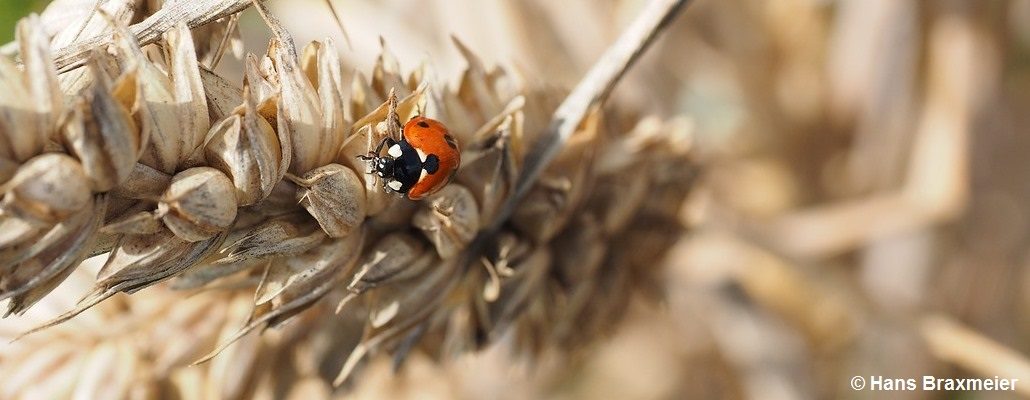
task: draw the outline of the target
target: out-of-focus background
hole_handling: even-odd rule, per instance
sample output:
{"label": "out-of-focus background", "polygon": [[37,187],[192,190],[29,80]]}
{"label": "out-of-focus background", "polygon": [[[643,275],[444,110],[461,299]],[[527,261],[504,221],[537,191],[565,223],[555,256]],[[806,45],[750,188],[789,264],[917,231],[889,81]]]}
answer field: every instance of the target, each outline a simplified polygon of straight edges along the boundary
{"label": "out-of-focus background", "polygon": [[50,2],[42,0],[3,0],[0,4],[0,41],[7,43],[14,39],[14,27],[18,19],[32,12],[39,12]]}
{"label": "out-of-focus background", "polygon": [[[835,0],[695,0],[620,85],[610,104],[632,114],[687,115],[694,125],[694,149],[706,172],[680,218],[691,227],[668,258],[666,286],[658,304],[640,300],[611,338],[581,354],[583,368],[554,372],[545,356],[533,366],[496,348],[439,367],[417,356],[394,376],[387,360],[375,361],[357,391],[358,396],[376,397],[420,394],[433,397],[584,398],[914,398],[993,399],[1030,395],[1030,267],[1030,51],[1030,2],[1023,0]],[[406,72],[425,62],[441,78],[456,77],[465,64],[449,37],[457,37],[490,64],[502,65],[529,86],[573,85],[646,2],[642,0],[384,0],[334,0],[350,41],[344,39],[323,0],[277,0],[268,2],[300,43],[333,36],[347,65],[367,74],[384,42]],[[875,392],[851,389],[851,377],[920,378],[924,376],[1021,378],[1015,392]],[[46,2],[5,0],[0,13],[0,39],[11,40],[14,20]],[[259,52],[267,45],[268,32],[250,11],[241,22],[246,51]],[[236,70],[228,60],[219,68]]]}

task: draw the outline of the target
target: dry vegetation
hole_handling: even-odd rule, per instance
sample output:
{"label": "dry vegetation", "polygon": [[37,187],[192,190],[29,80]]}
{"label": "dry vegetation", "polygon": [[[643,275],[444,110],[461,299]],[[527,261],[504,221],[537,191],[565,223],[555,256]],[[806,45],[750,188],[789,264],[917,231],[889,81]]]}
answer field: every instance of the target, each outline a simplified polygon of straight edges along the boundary
{"label": "dry vegetation", "polygon": [[[541,398],[882,398],[884,394],[848,388],[852,375],[1019,378],[1015,393],[890,392],[890,398],[1006,398],[1030,395],[1028,262],[1030,141],[1024,138],[1030,10],[1025,1],[695,0],[622,80],[602,107],[592,100],[606,88],[573,91],[644,8],[645,1],[334,1],[345,36],[323,1],[268,1],[267,20],[253,10],[229,17],[251,1],[164,1],[106,0],[103,13],[91,13],[93,1],[65,0],[20,23],[16,42],[1,49],[0,75],[0,296],[11,315],[0,321],[0,338],[13,338],[56,317],[62,322],[0,347],[0,399],[13,398]],[[383,193],[357,158],[421,109],[448,124],[463,148],[459,179],[438,195],[417,204]],[[557,126],[569,135],[538,180],[525,178],[542,152],[534,144]],[[560,126],[552,121],[560,103],[582,95],[578,115]],[[526,181],[526,197],[513,196]]]}

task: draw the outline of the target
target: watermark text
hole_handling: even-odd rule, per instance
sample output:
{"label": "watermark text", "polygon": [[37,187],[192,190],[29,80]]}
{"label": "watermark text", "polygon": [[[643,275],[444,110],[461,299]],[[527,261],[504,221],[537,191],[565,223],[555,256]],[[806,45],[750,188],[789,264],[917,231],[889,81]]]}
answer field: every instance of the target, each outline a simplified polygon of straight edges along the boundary
{"label": "watermark text", "polygon": [[943,378],[927,375],[917,378],[888,377],[876,375],[863,376],[858,374],[850,379],[850,387],[854,390],[883,391],[887,392],[892,391],[1014,391],[1020,379],[1010,379],[997,376],[990,378]]}

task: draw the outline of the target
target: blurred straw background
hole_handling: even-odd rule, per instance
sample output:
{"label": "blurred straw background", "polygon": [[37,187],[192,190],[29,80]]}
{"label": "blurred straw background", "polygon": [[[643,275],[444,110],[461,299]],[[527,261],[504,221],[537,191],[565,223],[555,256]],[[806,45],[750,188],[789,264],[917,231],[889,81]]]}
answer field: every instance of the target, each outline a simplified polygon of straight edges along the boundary
{"label": "blurred straw background", "polygon": [[[636,299],[612,337],[576,353],[577,368],[564,368],[553,353],[531,361],[510,353],[503,343],[441,365],[416,354],[395,374],[387,358],[374,358],[352,393],[358,398],[756,398],[883,398],[884,393],[851,390],[848,380],[855,375],[1019,378],[1016,393],[894,392],[889,398],[1007,398],[1030,395],[1030,263],[1030,135],[1030,1],[943,0],[928,2],[888,0],[696,0],[616,89],[611,107],[668,118],[686,114],[694,128],[693,146],[706,170],[680,217],[691,231],[678,239],[664,266],[663,287],[650,299]],[[532,84],[567,87],[575,83],[646,2],[641,0],[428,0],[335,0],[349,40],[345,40],[322,0],[269,1],[269,6],[300,43],[333,36],[346,68],[369,71],[385,41],[406,71],[426,62],[431,74],[455,78],[464,66],[449,37],[457,36],[491,65],[500,65]],[[245,48],[261,50],[270,36],[252,10],[241,21]],[[13,22],[38,2],[6,1],[0,9],[0,31],[9,40]],[[49,315],[67,309],[78,294],[39,305]],[[97,315],[128,306],[105,304],[83,315]],[[79,272],[65,285],[88,287],[89,275],[76,283]],[[227,58],[220,69],[240,70]],[[140,312],[157,312],[161,305],[150,305]],[[302,381],[293,395],[305,393]]]}

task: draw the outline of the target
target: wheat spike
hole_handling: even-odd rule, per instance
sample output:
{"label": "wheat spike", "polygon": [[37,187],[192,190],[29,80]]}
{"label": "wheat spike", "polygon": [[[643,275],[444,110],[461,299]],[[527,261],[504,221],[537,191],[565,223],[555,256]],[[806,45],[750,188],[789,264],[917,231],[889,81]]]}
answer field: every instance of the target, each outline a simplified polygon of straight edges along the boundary
{"label": "wheat spike", "polygon": [[[689,145],[690,125],[682,120],[645,119],[634,125],[606,122],[602,100],[630,63],[685,1],[658,3],[617,47],[618,59],[590,77],[561,107],[563,91],[518,85],[507,71],[486,65],[456,37],[453,42],[468,66],[455,88],[429,79],[421,68],[405,75],[385,45],[369,77],[344,78],[333,41],[313,42],[299,51],[288,33],[259,1],[253,3],[274,34],[265,54],[244,54],[244,82],[238,87],[205,68],[221,58],[243,2],[204,2],[192,8],[174,1],[149,16],[99,10],[106,28],[51,53],[36,16],[26,19],[18,30],[24,67],[0,58],[0,121],[0,299],[6,299],[7,314],[21,314],[68,278],[89,281],[77,267],[90,254],[103,258],[87,296],[68,312],[28,331],[15,358],[25,365],[53,363],[55,371],[74,371],[76,365],[118,365],[83,377],[79,383],[38,390],[28,383],[36,370],[0,375],[0,385],[9,395],[64,394],[117,398],[174,387],[177,392],[237,398],[288,386],[287,378],[329,391],[357,371],[368,353],[387,352],[400,364],[415,348],[442,359],[482,347],[513,331],[516,345],[532,354],[546,348],[574,349],[611,327],[635,290],[655,278],[655,266],[681,228],[677,215],[698,170]],[[385,137],[399,138],[402,123],[423,112],[447,121],[462,150],[462,167],[453,183],[421,203],[388,194],[361,159]],[[124,302],[132,307],[98,316],[109,333],[77,337],[47,353],[32,350],[48,336],[59,337],[85,310]],[[218,18],[222,24],[199,31],[198,25]]]}

